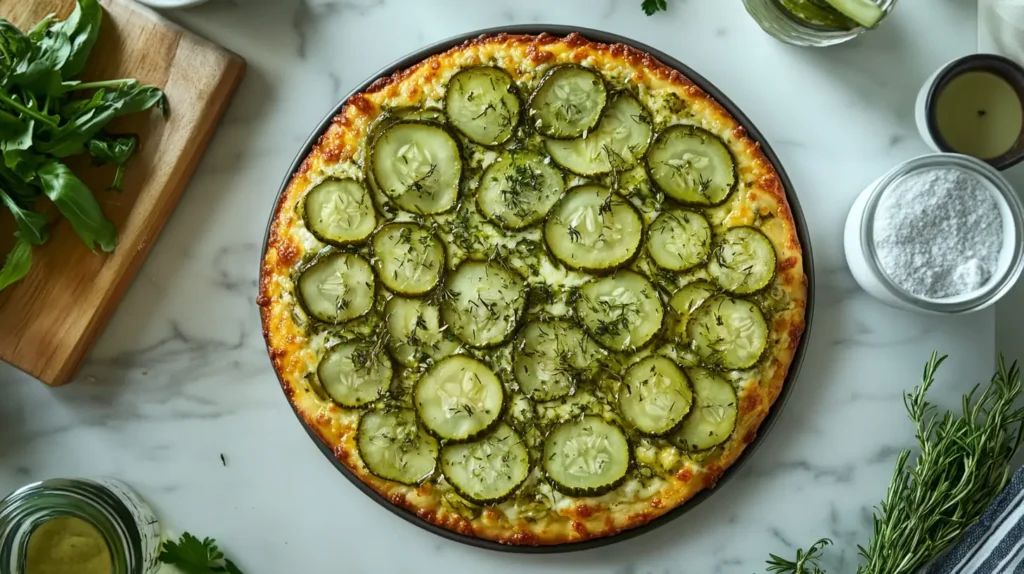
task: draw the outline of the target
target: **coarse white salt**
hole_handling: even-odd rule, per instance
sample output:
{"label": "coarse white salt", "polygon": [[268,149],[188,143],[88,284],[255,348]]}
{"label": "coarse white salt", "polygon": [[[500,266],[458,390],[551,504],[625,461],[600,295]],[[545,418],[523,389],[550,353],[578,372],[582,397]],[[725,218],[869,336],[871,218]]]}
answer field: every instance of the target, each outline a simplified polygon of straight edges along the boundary
{"label": "coarse white salt", "polygon": [[971,173],[952,168],[935,168],[913,172],[898,180],[885,190],[879,200],[874,217],[873,240],[878,262],[891,281],[911,294],[934,299],[963,295],[981,288],[995,272],[1003,242],[1003,228],[1000,208],[987,183]]}

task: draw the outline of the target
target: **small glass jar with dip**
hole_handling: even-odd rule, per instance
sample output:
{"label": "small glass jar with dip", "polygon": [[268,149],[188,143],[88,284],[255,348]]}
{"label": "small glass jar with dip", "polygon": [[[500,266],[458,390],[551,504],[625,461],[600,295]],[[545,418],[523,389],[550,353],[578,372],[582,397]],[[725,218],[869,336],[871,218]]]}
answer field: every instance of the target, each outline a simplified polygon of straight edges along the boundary
{"label": "small glass jar with dip", "polygon": [[915,108],[915,116],[918,129],[926,144],[936,151],[969,155],[985,161],[997,169],[1003,170],[1020,162],[1024,156],[1024,68],[1007,58],[992,54],[975,54],[954,60],[933,73],[919,92]]}
{"label": "small glass jar with dip", "polygon": [[[1024,269],[1024,206],[1013,188],[1000,172],[981,160],[960,154],[937,153],[918,157],[901,164],[868,186],[856,199],[848,215],[844,235],[845,254],[850,270],[858,284],[867,292],[890,306],[939,314],[957,314],[973,312],[992,305],[1012,288]],[[979,249],[982,237],[989,237],[988,250]],[[901,236],[904,243],[885,241],[894,236]],[[963,286],[961,290],[948,290],[949,285]],[[931,289],[939,284],[945,291]],[[959,193],[964,201],[956,202]]]}
{"label": "small glass jar with dip", "polygon": [[[877,26],[895,7],[897,0],[743,0],[747,11],[766,33],[783,42],[794,45],[809,47],[823,47],[846,42]],[[847,14],[838,10],[835,6],[841,7]]]}
{"label": "small glass jar with dip", "polygon": [[18,574],[154,574],[159,567],[160,529],[154,513],[141,497],[123,483],[109,479],[54,479],[28,485],[12,493],[0,502],[0,572]]}

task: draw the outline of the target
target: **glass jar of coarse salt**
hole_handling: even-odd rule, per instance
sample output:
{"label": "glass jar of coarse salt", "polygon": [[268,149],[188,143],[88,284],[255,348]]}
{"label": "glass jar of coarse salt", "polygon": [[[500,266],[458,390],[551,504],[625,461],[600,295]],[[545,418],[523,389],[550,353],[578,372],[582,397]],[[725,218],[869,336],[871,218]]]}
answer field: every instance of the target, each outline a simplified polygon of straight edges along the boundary
{"label": "glass jar of coarse salt", "polygon": [[848,215],[844,236],[846,258],[854,278],[865,291],[890,306],[933,313],[952,314],[973,312],[992,305],[1014,285],[1024,268],[1024,208],[1015,190],[998,171],[983,161],[965,155],[940,153],[918,157],[901,164],[868,186],[856,199]]}

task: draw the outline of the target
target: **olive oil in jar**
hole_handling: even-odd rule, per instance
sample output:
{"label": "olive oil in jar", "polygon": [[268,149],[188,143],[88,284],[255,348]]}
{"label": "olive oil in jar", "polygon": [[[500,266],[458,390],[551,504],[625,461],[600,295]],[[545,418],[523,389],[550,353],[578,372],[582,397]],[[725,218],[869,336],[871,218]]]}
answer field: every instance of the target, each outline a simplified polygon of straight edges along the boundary
{"label": "olive oil in jar", "polygon": [[1007,80],[996,74],[988,71],[969,71],[952,78],[941,90],[936,97],[934,113],[938,133],[952,151],[982,159],[993,159],[1004,155],[1017,146],[1024,124],[1024,108],[1017,91]]}

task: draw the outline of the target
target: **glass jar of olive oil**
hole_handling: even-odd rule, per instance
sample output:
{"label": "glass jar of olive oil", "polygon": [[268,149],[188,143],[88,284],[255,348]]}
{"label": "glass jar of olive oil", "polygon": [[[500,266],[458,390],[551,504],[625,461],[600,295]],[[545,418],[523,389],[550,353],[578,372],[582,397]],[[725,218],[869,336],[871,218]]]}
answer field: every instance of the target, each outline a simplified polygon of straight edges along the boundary
{"label": "glass jar of olive oil", "polygon": [[125,484],[109,479],[54,479],[27,485],[0,501],[0,572],[14,574],[153,574],[159,566],[157,560],[160,544],[160,531],[158,521],[149,506]]}
{"label": "glass jar of olive oil", "polygon": [[841,5],[857,19],[852,18],[835,8],[830,0],[743,0],[747,10],[764,31],[779,40],[794,45],[813,47],[822,47],[842,43],[858,36],[878,24],[894,7],[898,0],[841,0],[835,3]]}

